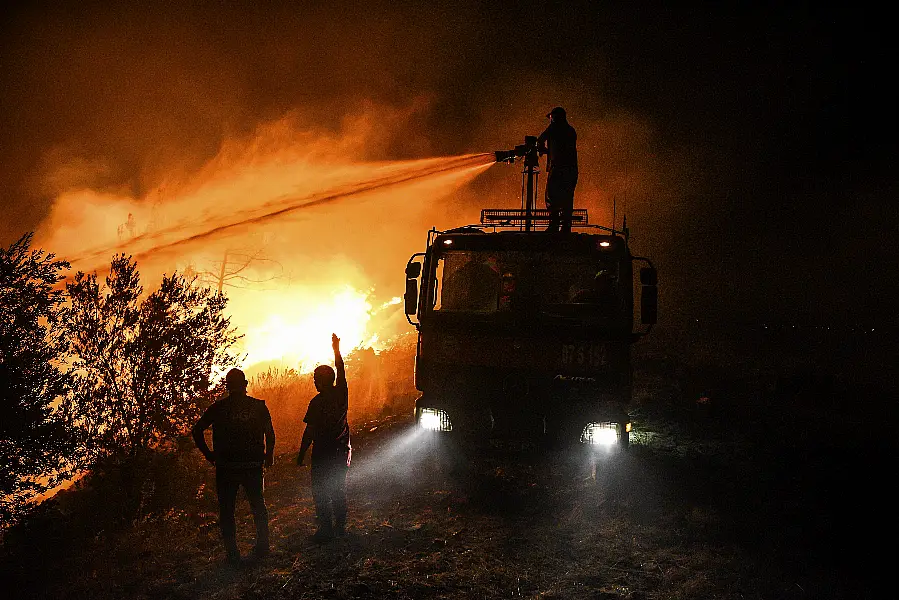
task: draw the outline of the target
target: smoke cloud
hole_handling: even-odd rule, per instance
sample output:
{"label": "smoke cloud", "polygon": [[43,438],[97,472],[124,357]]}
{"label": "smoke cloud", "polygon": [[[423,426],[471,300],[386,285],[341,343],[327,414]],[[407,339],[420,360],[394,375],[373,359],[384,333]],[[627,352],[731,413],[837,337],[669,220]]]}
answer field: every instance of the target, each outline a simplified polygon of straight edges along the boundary
{"label": "smoke cloud", "polygon": [[[606,92],[612,75],[606,68],[583,69],[585,62],[604,63],[600,50],[538,61],[519,43],[528,29],[548,37],[563,24],[529,21],[526,12],[492,9],[473,3],[445,10],[429,5],[373,4],[360,11],[351,3],[316,6],[273,8],[181,5],[161,11],[138,8],[94,7],[76,19],[65,8],[13,14],[2,45],[12,81],[1,100],[19,117],[2,123],[19,147],[5,148],[0,180],[9,218],[0,223],[0,238],[7,242],[29,229],[38,229],[38,242],[87,271],[103,268],[116,250],[136,255],[147,284],[177,267],[221,283],[222,270],[241,270],[223,286],[237,312],[263,303],[248,298],[266,291],[268,301],[288,287],[338,294],[348,285],[377,307],[402,293],[402,268],[411,253],[422,249],[428,227],[448,228],[476,221],[479,208],[520,206],[520,169],[503,165],[490,169],[458,157],[510,148],[542,130],[550,107],[563,104],[579,134],[581,171],[576,202],[589,210],[593,222],[611,225],[614,203],[618,226],[626,212],[640,254],[659,255],[686,190],[695,186],[683,159],[672,161],[659,152],[657,127],[649,116],[628,109]],[[432,169],[435,176],[362,192],[365,182],[407,177]],[[237,319],[244,328],[271,326]]]}

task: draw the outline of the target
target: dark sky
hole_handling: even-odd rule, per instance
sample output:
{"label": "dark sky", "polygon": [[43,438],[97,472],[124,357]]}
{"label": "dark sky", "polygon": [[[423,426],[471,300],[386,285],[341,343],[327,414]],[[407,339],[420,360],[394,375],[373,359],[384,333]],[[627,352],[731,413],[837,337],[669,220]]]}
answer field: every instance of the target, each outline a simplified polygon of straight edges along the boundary
{"label": "dark sky", "polygon": [[[635,248],[657,259],[663,284],[663,315],[676,320],[699,318],[746,321],[876,322],[893,303],[897,286],[896,111],[894,52],[887,16],[855,3],[839,8],[753,4],[665,10],[639,3],[566,2],[561,9],[548,2],[370,2],[246,3],[156,3],[151,7],[107,8],[106,3],[28,4],[6,11],[0,43],[0,198],[3,214],[0,243],[38,226],[59,190],[47,171],[62,164],[97,165],[90,180],[75,182],[97,189],[126,189],[137,198],[173,172],[191,172],[216,154],[223,141],[298,109],[325,129],[339,127],[342,119],[363,104],[404,107],[424,98],[427,106],[364,159],[402,158],[495,150],[518,144],[524,134],[538,134],[549,107],[564,104],[580,134],[583,195],[612,188],[613,173],[645,173],[654,186],[619,197],[628,210]],[[511,181],[494,167],[469,193]]]}

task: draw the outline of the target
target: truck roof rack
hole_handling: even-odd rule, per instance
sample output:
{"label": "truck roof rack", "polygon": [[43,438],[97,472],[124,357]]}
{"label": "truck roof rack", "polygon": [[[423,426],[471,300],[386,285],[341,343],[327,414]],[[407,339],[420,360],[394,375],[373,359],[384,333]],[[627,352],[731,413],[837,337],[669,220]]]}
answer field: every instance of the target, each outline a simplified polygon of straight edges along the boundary
{"label": "truck roof rack", "polygon": [[[431,245],[438,235],[461,233],[488,233],[484,230],[511,229],[517,229],[524,232],[527,217],[525,209],[482,209],[479,224],[471,224],[445,230],[429,229],[428,238],[427,246]],[[621,229],[588,223],[587,209],[574,209],[572,216],[572,227],[576,228],[597,230],[607,235],[618,236],[623,236],[626,244],[630,236],[626,224]],[[550,211],[546,209],[531,209],[531,227],[548,225],[550,220]]]}
{"label": "truck roof rack", "polygon": [[[552,210],[546,209],[532,209],[528,211],[524,209],[481,209],[480,224],[490,227],[523,227],[529,213],[531,226],[546,226],[550,224]],[[573,209],[572,214],[572,227],[584,227],[589,226],[587,209]]]}

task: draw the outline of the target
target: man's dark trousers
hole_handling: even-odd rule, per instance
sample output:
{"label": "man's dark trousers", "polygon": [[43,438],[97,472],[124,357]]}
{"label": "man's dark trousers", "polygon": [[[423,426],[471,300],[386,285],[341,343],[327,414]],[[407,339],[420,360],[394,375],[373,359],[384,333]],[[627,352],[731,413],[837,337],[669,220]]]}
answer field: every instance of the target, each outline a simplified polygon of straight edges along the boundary
{"label": "man's dark trousers", "polygon": [[346,455],[338,452],[337,456],[330,456],[323,458],[313,456],[311,468],[311,480],[313,497],[320,529],[326,532],[332,531],[332,515],[338,532],[345,527],[347,511],[346,488],[346,479],[348,471]]}
{"label": "man's dark trousers", "polygon": [[566,233],[571,231],[571,227],[575,189],[577,184],[578,176],[578,169],[569,167],[556,167],[551,170],[547,179],[545,194],[546,205],[550,212],[550,219],[548,231],[558,231],[561,223],[561,230]]}
{"label": "man's dark trousers", "polygon": [[269,540],[268,514],[264,501],[263,492],[264,486],[263,471],[261,466],[250,468],[227,468],[219,467],[216,471],[216,482],[220,513],[220,522],[224,543],[229,556],[237,555],[235,513],[237,493],[240,486],[244,487],[252,512],[256,529],[256,548],[260,550],[269,550]]}

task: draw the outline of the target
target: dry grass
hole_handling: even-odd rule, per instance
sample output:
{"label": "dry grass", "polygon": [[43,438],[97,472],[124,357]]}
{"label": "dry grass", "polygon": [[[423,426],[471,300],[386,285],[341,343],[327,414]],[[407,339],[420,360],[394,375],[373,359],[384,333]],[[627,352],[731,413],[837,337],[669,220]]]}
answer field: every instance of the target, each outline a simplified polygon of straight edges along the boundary
{"label": "dry grass", "polygon": [[[538,461],[499,457],[474,463],[464,477],[452,476],[431,453],[403,443],[409,439],[408,420],[386,419],[357,434],[357,460],[351,473],[349,536],[322,546],[308,540],[315,527],[307,469],[297,469],[287,455],[267,475],[267,494],[275,553],[263,562],[234,569],[224,565],[215,512],[212,472],[198,463],[204,478],[191,505],[143,520],[125,531],[94,531],[50,563],[25,563],[34,570],[26,584],[20,571],[17,588],[41,598],[503,598],[747,598],[855,597],[837,573],[828,573],[819,561],[789,561],[771,545],[779,537],[762,533],[760,539],[733,527],[739,519],[728,505],[716,501],[701,489],[715,483],[714,473],[693,473],[695,465],[658,459],[651,450],[636,445],[628,455],[600,462],[592,479],[583,464],[555,455]],[[239,507],[239,534],[243,551],[248,551],[254,535],[246,504]]]}

